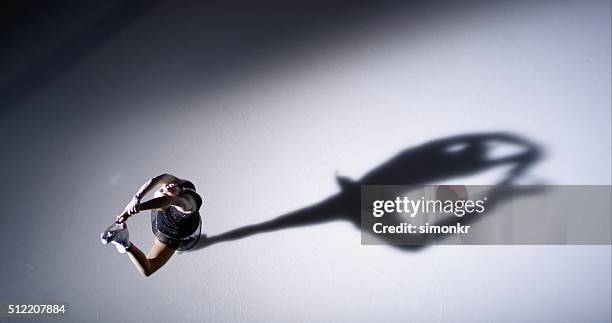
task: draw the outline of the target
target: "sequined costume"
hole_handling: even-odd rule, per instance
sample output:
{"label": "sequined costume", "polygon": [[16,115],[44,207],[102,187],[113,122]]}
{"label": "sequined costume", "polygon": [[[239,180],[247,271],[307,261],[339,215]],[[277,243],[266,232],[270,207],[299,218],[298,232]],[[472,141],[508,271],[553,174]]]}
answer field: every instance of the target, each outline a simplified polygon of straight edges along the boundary
{"label": "sequined costume", "polygon": [[168,207],[164,210],[152,210],[151,217],[152,231],[158,240],[171,248],[180,251],[185,251],[195,246],[198,242],[201,231],[201,217],[199,211],[202,204],[202,198],[196,193],[194,184],[188,180],[179,185],[182,189],[180,196],[191,194],[196,201],[197,207],[195,211],[188,213],[184,213],[180,211],[173,206]]}

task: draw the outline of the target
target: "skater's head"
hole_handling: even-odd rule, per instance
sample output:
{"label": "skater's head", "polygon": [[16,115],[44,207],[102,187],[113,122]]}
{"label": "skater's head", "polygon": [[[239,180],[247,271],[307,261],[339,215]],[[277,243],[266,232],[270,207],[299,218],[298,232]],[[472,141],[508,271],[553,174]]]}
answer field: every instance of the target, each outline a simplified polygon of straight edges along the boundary
{"label": "skater's head", "polygon": [[171,184],[166,184],[162,186],[160,190],[163,195],[170,196],[176,196],[180,195],[181,191],[181,187],[178,186],[173,183],[169,183]]}

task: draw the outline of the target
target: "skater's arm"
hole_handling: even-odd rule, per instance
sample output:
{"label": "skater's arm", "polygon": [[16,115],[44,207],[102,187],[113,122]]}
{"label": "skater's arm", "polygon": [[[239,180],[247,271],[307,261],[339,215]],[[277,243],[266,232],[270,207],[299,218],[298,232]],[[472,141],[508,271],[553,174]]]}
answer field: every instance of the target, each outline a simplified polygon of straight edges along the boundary
{"label": "skater's arm", "polygon": [[159,185],[166,184],[174,183],[178,185],[181,180],[173,175],[167,174],[161,174],[149,180],[142,185],[135,195],[137,197],[143,197],[155,187]]}
{"label": "skater's arm", "polygon": [[141,199],[153,189],[159,185],[173,183],[178,184],[180,181],[180,179],[172,175],[168,174],[162,174],[152,178],[143,184],[136,193],[128,204],[124,209],[124,211],[131,215],[139,212],[140,208],[140,203]]}
{"label": "skater's arm", "polygon": [[[188,212],[194,209],[194,207],[190,201],[182,197],[176,196],[160,196],[162,197],[157,197],[140,204],[139,211],[158,209],[164,209],[170,206],[174,206],[186,212]],[[124,210],[122,214],[118,214],[116,222],[119,223],[125,222],[131,215],[128,212]]]}
{"label": "skater's arm", "polygon": [[179,196],[160,196],[162,197],[157,197],[147,201],[141,204],[140,210],[164,209],[170,206],[174,206],[178,208],[187,212],[192,209],[192,206],[187,199]]}

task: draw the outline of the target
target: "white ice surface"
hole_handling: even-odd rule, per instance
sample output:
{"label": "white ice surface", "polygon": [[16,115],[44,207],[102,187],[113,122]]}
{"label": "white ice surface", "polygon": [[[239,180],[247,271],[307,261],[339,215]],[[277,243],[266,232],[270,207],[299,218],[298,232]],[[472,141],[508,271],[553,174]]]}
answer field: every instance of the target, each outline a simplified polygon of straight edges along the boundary
{"label": "white ice surface", "polygon": [[[198,50],[207,50],[202,42],[191,50],[188,39],[198,33],[185,27],[182,39],[171,33],[150,33],[171,22],[186,26],[198,16],[187,14],[179,20],[166,2],[110,40],[0,121],[3,155],[2,264],[0,274],[0,302],[67,302],[70,307],[69,321],[226,322],[610,322],[611,299],[611,246],[430,246],[419,252],[403,252],[387,246],[360,246],[360,233],[350,222],[336,222],[261,234],[173,257],[167,265],[147,280],[140,277],[126,256],[99,242],[99,234],[147,178],[166,171],[193,180],[204,197],[204,232],[211,235],[266,220],[319,201],[338,191],[333,173],[357,178],[405,148],[449,135],[493,131],[511,131],[545,147],[546,157],[529,171],[531,178],[551,184],[610,184],[611,152],[610,127],[610,1],[571,1],[509,6],[463,17],[447,12],[418,28],[404,22],[401,15],[356,31],[347,30],[328,35],[315,46],[278,57],[219,87],[208,86],[206,72],[197,69]],[[153,242],[147,214],[130,221],[131,240],[145,250]],[[499,174],[489,172],[480,176],[448,180],[460,183],[491,184]]]}

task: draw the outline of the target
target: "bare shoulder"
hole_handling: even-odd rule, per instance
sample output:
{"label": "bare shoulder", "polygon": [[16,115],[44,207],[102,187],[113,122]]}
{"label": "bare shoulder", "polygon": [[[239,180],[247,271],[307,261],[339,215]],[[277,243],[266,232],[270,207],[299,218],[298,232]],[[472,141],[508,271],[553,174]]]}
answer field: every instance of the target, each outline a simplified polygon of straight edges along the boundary
{"label": "bare shoulder", "polygon": [[195,200],[191,195],[187,194],[186,195],[176,196],[171,197],[171,205],[175,207],[180,211],[186,213],[197,211],[197,204]]}

